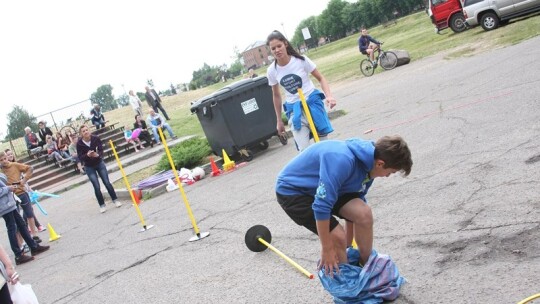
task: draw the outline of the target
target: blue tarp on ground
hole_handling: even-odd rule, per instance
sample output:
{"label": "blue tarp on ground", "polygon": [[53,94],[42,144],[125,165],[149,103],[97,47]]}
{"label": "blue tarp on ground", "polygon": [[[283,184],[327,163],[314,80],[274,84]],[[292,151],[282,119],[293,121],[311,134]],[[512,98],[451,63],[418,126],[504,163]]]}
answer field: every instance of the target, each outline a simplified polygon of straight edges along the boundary
{"label": "blue tarp on ground", "polygon": [[323,270],[318,271],[318,275],[324,288],[333,296],[335,303],[353,303],[372,304],[381,303],[385,300],[395,300],[399,295],[400,286],[405,283],[405,279],[400,275],[396,265],[388,255],[380,254],[373,250],[365,266],[363,267],[358,266],[360,257],[359,250],[352,248],[348,248],[347,253],[349,264],[339,264],[340,274],[335,273],[333,278],[324,274]]}

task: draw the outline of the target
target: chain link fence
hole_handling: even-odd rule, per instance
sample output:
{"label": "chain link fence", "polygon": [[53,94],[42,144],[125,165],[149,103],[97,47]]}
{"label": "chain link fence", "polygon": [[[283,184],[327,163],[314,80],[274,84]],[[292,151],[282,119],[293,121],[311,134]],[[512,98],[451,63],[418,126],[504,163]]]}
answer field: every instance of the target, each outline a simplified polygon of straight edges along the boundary
{"label": "chain link fence", "polygon": [[[78,133],[79,126],[88,122],[90,116],[90,112],[92,108],[92,101],[88,99],[49,112],[47,113],[36,116],[38,122],[43,120],[55,135],[58,131],[65,135],[68,133]],[[12,140],[9,140],[9,148],[13,151],[17,158],[22,158],[29,155],[28,154],[26,143],[24,137]],[[31,131],[37,134],[38,130],[33,130]],[[7,148],[4,144],[2,150]]]}

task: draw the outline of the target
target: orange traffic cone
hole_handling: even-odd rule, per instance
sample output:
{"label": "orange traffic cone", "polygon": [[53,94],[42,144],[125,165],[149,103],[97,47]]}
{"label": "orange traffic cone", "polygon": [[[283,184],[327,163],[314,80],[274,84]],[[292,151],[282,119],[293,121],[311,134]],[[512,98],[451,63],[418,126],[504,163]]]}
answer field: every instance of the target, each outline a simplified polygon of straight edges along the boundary
{"label": "orange traffic cone", "polygon": [[132,189],[132,193],[135,200],[135,202],[138,206],[140,204],[142,196],[141,190]]}
{"label": "orange traffic cone", "polygon": [[49,222],[47,225],[50,236],[49,241],[51,242],[56,240],[60,238],[61,236],[62,235],[58,235],[53,228]]}
{"label": "orange traffic cone", "polygon": [[210,157],[211,167],[212,169],[211,176],[217,176],[221,173],[219,169],[215,163],[213,157]]}

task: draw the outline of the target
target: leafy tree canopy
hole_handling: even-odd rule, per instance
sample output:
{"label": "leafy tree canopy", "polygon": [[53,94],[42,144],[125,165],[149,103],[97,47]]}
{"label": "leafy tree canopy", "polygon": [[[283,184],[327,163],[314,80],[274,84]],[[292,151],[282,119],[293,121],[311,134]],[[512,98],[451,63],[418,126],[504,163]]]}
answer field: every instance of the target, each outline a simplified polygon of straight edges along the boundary
{"label": "leafy tree canopy", "polygon": [[111,110],[118,108],[118,104],[115,99],[112,93],[113,88],[110,84],[106,84],[97,88],[97,90],[91,95],[90,99],[92,103],[96,103],[100,105],[103,112]]}
{"label": "leafy tree canopy", "polygon": [[21,106],[15,105],[11,111],[7,115],[7,134],[6,139],[16,139],[24,136],[25,134],[24,128],[28,126],[35,132],[38,128],[37,123],[37,119],[25,109]]}

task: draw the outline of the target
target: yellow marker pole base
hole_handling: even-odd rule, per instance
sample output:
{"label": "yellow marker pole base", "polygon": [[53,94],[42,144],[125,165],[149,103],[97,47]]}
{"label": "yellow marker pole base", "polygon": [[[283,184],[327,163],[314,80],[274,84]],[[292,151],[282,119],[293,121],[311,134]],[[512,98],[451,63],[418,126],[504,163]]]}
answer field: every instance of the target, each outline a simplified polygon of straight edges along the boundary
{"label": "yellow marker pole base", "polygon": [[198,227],[190,206],[186,196],[180,179],[173,160],[165,138],[162,129],[158,127],[159,134],[166,153],[177,183],[180,192],[189,216],[191,221],[192,226],[196,235],[189,240],[194,241],[199,240],[209,235],[209,232],[205,232],[201,234]]}
{"label": "yellow marker pole base", "polygon": [[301,88],[298,88],[298,93],[300,97],[304,112],[310,128],[311,132],[316,143],[320,141],[319,137],[312,118],[309,108],[307,104],[306,99]]}
{"label": "yellow marker pole base", "polygon": [[260,242],[266,246],[277,254],[296,268],[310,279],[314,279],[314,275],[295,262],[276,248],[262,238],[259,237],[258,240]]}
{"label": "yellow marker pole base", "polygon": [[139,207],[137,203],[133,192],[126,175],[122,165],[119,158],[113,142],[112,140],[109,140],[109,142],[117,163],[121,172],[125,184],[127,189],[130,194],[133,204],[135,207],[140,220],[143,227],[139,232],[142,232],[147,230],[153,227],[153,225],[147,226],[144,219]]}

